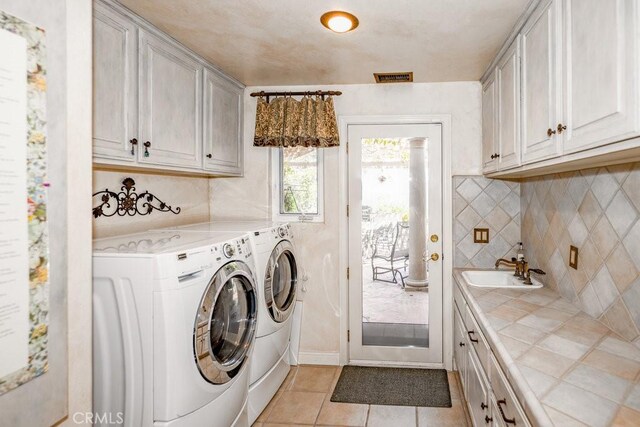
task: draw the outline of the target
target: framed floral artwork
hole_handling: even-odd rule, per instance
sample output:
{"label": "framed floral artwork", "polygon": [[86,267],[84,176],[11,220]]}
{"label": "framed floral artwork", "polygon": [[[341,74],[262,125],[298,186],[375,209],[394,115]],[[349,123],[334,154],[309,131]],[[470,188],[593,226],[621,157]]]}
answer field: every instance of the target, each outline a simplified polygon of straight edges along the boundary
{"label": "framed floral artwork", "polygon": [[[18,221],[16,227],[26,227],[24,248],[27,254],[20,254],[20,259],[25,261],[24,278],[20,277],[13,282],[25,287],[25,328],[18,331],[29,335],[22,340],[26,345],[24,362],[17,370],[0,376],[0,396],[47,372],[49,367],[49,324],[50,320],[49,275],[49,232],[47,220],[47,163],[46,100],[47,82],[45,44],[45,30],[30,23],[0,11],[0,31],[5,37],[22,37],[15,45],[20,58],[24,58],[25,65],[4,63],[5,72],[24,71],[25,84],[15,85],[26,92],[24,110],[26,114],[23,137],[19,134],[4,141],[0,140],[0,150],[4,147],[5,153],[12,154],[20,152],[26,169],[20,176],[20,182],[26,183],[26,192],[20,193],[26,195],[26,204],[13,204],[23,210],[27,221]],[[8,319],[18,309],[2,311],[4,307],[11,307],[7,298],[3,299],[11,283],[0,280],[0,324],[4,316],[6,323],[5,329],[0,328],[0,339],[11,331]],[[19,174],[11,171],[11,167],[0,162],[0,178],[6,182]],[[5,113],[13,108],[6,100],[0,99],[4,103]],[[23,247],[18,243],[11,249],[16,252]],[[0,247],[0,257],[10,252],[3,252]],[[5,221],[4,232],[9,229]],[[5,256],[4,269],[8,269]],[[4,242],[14,242],[9,237]],[[3,210],[0,205],[0,219]],[[20,145],[25,144],[26,150]]]}

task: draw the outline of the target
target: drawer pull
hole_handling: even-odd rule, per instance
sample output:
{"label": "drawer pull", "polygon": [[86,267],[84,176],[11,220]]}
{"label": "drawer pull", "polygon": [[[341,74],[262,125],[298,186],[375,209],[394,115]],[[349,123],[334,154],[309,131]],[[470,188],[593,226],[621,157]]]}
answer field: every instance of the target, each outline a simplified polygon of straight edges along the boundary
{"label": "drawer pull", "polygon": [[465,343],[464,342],[460,342],[459,345],[460,347],[464,347],[465,345]]}
{"label": "drawer pull", "polygon": [[486,424],[488,424],[493,421],[493,418],[492,418],[487,415],[486,414],[485,419]]}
{"label": "drawer pull", "polygon": [[506,405],[506,399],[502,399],[497,401],[498,408],[504,422],[510,424],[516,425],[516,421],[514,417],[510,419],[506,417],[502,407],[502,405]]}
{"label": "drawer pull", "polygon": [[145,147],[144,156],[145,157],[149,157],[150,155],[149,150],[148,150],[151,145],[151,143],[150,141],[146,141],[143,145]]}
{"label": "drawer pull", "polygon": [[487,406],[489,405],[484,404],[484,402],[481,402],[481,409],[484,410],[489,407]]}
{"label": "drawer pull", "polygon": [[472,330],[470,331],[468,331],[468,335],[471,342],[477,343],[480,341],[477,339],[472,338],[472,335],[476,333]]}

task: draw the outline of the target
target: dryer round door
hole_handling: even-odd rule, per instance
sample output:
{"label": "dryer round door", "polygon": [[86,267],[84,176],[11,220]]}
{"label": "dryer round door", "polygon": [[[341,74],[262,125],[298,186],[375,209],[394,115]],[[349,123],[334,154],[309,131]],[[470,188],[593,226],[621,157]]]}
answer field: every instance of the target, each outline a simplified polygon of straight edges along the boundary
{"label": "dryer round door", "polygon": [[194,357],[201,375],[209,382],[215,384],[223,384],[228,382],[238,374],[248,361],[248,354],[254,341],[257,311],[257,304],[254,280],[251,271],[247,265],[241,262],[233,261],[226,264],[218,270],[209,283],[199,305],[194,327]]}
{"label": "dryer round door", "polygon": [[283,322],[288,319],[295,305],[294,303],[297,289],[297,265],[292,245],[289,241],[283,240],[276,245],[267,263],[264,283],[265,291],[265,301],[270,315],[273,320],[278,323]]}

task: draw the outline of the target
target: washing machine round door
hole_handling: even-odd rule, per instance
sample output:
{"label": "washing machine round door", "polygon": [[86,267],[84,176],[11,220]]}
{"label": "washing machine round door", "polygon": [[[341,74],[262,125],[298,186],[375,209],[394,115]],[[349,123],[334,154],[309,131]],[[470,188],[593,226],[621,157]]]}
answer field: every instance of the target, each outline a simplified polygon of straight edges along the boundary
{"label": "washing machine round door", "polygon": [[265,300],[271,318],[278,323],[283,322],[289,317],[294,307],[294,303],[297,289],[297,265],[292,244],[289,241],[283,240],[276,245],[267,264],[265,282]]}
{"label": "washing machine round door", "polygon": [[209,382],[215,384],[224,384],[236,376],[247,363],[249,350],[253,344],[256,326],[257,304],[254,280],[251,271],[247,265],[241,262],[232,261],[220,268],[212,278],[199,305],[194,327],[194,356],[201,375]]}

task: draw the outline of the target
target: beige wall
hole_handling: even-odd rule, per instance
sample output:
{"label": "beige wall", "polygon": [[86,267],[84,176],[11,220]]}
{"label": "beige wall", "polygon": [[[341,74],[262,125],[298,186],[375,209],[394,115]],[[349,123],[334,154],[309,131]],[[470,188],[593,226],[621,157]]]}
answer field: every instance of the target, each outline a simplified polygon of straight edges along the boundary
{"label": "beige wall", "polygon": [[[137,192],[139,193],[147,190],[172,207],[180,207],[181,211],[178,215],[168,212],[163,213],[155,211],[145,216],[125,216],[101,217],[93,220],[93,238],[100,238],[143,231],[154,228],[159,228],[207,221],[209,217],[209,186],[207,178],[184,177],[130,172],[94,171],[93,176],[93,191],[95,192],[106,189],[117,192],[121,191],[123,178],[130,177],[135,180]],[[99,198],[94,198],[94,205],[99,204]]]}
{"label": "beige wall", "polygon": [[[256,90],[309,90],[326,89],[341,90],[343,95],[334,99],[337,115],[405,115],[450,114],[452,118],[452,175],[481,175],[481,117],[480,86],[478,82],[395,85],[355,85],[300,87],[254,88],[250,87],[245,90],[245,177],[240,179],[211,179],[210,186],[212,196],[211,213],[214,220],[233,218],[270,218],[270,172],[269,149],[251,146],[254,131],[256,99],[249,97],[249,93]],[[326,149],[325,154],[325,224],[308,223],[295,225],[300,262],[309,276],[302,328],[301,353],[335,354],[339,352],[339,320],[341,309],[339,301],[338,260],[338,226],[340,209],[338,198],[338,172],[339,166],[338,149]]]}
{"label": "beige wall", "polygon": [[90,412],[92,408],[92,330],[88,325],[92,324],[92,286],[87,286],[92,280],[91,255],[91,217],[87,214],[91,206],[91,184],[92,150],[90,142],[92,131],[92,6],[89,0],[67,0],[67,31],[67,49],[68,54],[67,81],[74,83],[67,86],[67,164],[72,166],[67,168],[67,179],[70,184],[67,194],[68,216],[68,275],[67,280],[68,298],[68,340],[69,369],[68,382],[68,418],[60,424],[64,426],[77,426],[73,419],[73,414]]}

